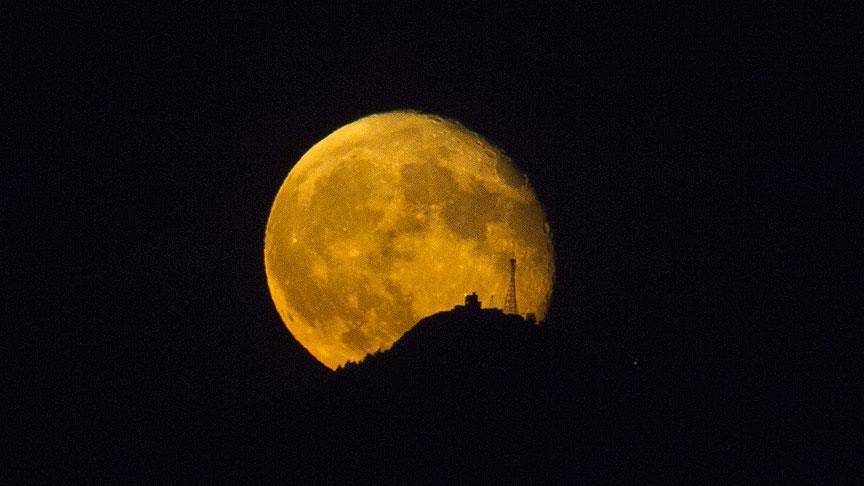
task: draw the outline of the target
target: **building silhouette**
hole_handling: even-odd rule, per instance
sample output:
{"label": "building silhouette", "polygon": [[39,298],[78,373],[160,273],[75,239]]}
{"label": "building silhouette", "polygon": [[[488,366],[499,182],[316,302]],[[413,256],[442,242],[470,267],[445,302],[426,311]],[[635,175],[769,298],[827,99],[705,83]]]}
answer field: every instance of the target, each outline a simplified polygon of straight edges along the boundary
{"label": "building silhouette", "polygon": [[477,312],[481,310],[481,302],[476,292],[472,292],[471,294],[466,294],[465,297],[464,305],[458,305],[454,307],[454,311],[462,311]]}
{"label": "building silhouette", "polygon": [[[510,265],[510,272],[509,285],[505,302],[504,309],[494,307],[486,308],[482,308],[482,304],[476,292],[466,293],[464,299],[464,304],[454,306],[453,312],[478,314],[489,315],[494,314],[499,315],[503,314],[520,317],[526,322],[537,325],[538,324],[536,314],[532,312],[526,313],[524,316],[518,312],[518,305],[516,299],[516,285],[515,281],[516,259],[512,257],[509,261]],[[489,298],[494,303],[494,294]]]}

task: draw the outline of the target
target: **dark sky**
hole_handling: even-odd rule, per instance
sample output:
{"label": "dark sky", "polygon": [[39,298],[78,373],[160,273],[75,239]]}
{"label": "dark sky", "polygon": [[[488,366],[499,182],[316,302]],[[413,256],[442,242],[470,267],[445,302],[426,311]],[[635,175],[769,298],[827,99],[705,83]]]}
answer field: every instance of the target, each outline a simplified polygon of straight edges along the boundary
{"label": "dark sky", "polygon": [[[850,11],[834,8],[764,4],[746,12],[717,2],[658,2],[637,10],[586,4],[481,7],[461,2],[380,7],[312,2],[307,6],[215,8],[195,7],[79,10],[35,7],[6,14],[12,32],[2,49],[19,66],[8,73],[16,143],[11,175],[3,179],[4,232],[9,232],[5,268],[15,295],[36,303],[13,311],[24,421],[22,449],[37,467],[43,457],[70,474],[147,469],[176,453],[205,456],[227,418],[251,413],[267,389],[300,390],[322,370],[285,331],[269,299],[261,257],[268,208],[291,165],[314,143],[339,126],[374,112],[409,108],[452,117],[504,149],[527,172],[548,214],[555,238],[558,274],[551,313],[562,323],[558,351],[568,355],[588,346],[611,362],[639,360],[647,387],[691,422],[705,428],[718,413],[732,425],[728,444],[751,438],[757,455],[774,449],[772,467],[841,468],[849,456],[825,453],[804,461],[803,445],[825,446],[845,434],[814,396],[840,398],[853,376],[847,367],[818,359],[826,351],[840,364],[854,356],[845,344],[861,315],[862,261],[854,236],[861,231],[861,130],[860,30]],[[28,364],[35,355],[56,357],[70,365]],[[771,418],[777,423],[747,437],[747,429]],[[56,384],[55,375],[69,373],[72,381]],[[789,460],[773,445],[789,445]],[[33,258],[16,249],[36,248]],[[227,427],[242,431],[242,418]],[[45,279],[62,290],[46,291]],[[76,396],[70,413],[66,393]]]}

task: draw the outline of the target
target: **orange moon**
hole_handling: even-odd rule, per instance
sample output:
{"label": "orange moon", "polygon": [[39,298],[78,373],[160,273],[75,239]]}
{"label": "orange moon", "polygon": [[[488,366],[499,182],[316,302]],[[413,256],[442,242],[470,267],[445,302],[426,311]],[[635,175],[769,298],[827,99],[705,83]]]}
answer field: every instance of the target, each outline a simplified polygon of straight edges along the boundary
{"label": "orange moon", "polygon": [[416,112],[393,112],[371,115],[339,128],[309,149],[289,172],[273,202],[265,234],[265,269],[272,300],[289,331],[316,358],[331,369],[389,347],[420,319],[463,302],[465,293],[477,292],[485,307],[503,307],[509,279],[509,258],[517,258],[517,296],[520,313],[534,312],[540,321],[545,317],[554,279],[553,245],[545,213],[527,179],[501,150],[455,121]]}

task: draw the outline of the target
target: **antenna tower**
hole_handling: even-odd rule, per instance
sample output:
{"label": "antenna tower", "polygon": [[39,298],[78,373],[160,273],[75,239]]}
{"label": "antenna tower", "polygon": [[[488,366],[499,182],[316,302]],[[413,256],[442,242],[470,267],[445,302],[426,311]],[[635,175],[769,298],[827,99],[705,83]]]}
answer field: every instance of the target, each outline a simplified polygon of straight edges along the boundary
{"label": "antenna tower", "polygon": [[518,314],[518,309],[516,295],[516,283],[515,279],[516,265],[516,259],[514,258],[509,259],[510,265],[510,279],[505,301],[505,312],[509,314]]}

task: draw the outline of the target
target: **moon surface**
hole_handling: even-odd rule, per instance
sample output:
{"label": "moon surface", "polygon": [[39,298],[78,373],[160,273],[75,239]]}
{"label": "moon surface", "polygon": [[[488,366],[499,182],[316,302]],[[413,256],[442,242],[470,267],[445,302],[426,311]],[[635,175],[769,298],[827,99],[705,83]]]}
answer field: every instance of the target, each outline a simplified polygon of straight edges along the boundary
{"label": "moon surface", "polygon": [[339,128],[309,149],[288,174],[275,199],[269,216],[265,239],[265,267],[271,297],[288,330],[315,357],[331,370],[368,354],[387,349],[420,319],[463,303],[465,293],[477,292],[485,307],[503,307],[509,280],[509,258],[517,258],[517,300],[520,313],[534,312],[540,321],[545,317],[554,279],[553,247],[546,216],[527,179],[504,153],[457,122],[417,112],[395,112],[371,115]]}

